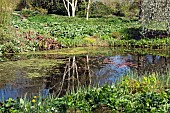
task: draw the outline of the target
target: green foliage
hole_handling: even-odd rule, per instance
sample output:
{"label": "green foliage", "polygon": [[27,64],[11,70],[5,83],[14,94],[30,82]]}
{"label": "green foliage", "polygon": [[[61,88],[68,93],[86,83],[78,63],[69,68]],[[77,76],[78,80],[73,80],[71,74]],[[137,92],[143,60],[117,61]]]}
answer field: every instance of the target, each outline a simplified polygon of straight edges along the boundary
{"label": "green foliage", "polygon": [[[27,4],[25,4],[25,7],[25,8],[30,9],[34,11],[37,11],[43,14],[47,14],[45,13],[51,14],[66,15],[67,15],[67,13],[62,0],[57,0],[53,1],[49,0],[37,0],[39,1],[35,0],[30,0],[32,1],[27,2]],[[20,4],[24,4],[24,3],[21,2]],[[19,6],[21,7],[23,6]],[[23,8],[19,8],[21,9]]]}
{"label": "green foliage", "polygon": [[9,42],[7,43],[6,43],[2,46],[1,51],[3,52],[12,53],[16,53],[20,52],[20,48],[16,45],[13,44],[15,43]]}
{"label": "green foliage", "polygon": [[170,90],[164,87],[164,84],[161,84],[161,80],[156,77],[155,75],[152,75],[147,77],[145,76],[139,79],[139,80],[128,77],[126,77],[121,80],[115,85],[114,86],[104,85],[103,87],[95,88],[81,88],[77,90],[77,91],[60,98],[56,98],[52,96],[49,96],[45,98],[34,96],[31,100],[27,100],[19,98],[16,100],[9,99],[4,102],[0,104],[0,112],[30,112],[32,111],[37,112],[56,113],[61,112],[59,113],[70,112],[105,112],[113,112],[118,113],[116,112],[132,113],[136,112],[137,113],[148,113],[146,112],[155,113],[165,113],[169,112],[170,108]]}
{"label": "green foliage", "polygon": [[110,6],[114,10],[113,13],[118,16],[122,16],[130,18],[138,17],[139,16],[140,4],[141,6],[140,1],[141,0],[135,0],[132,2],[133,1],[129,1],[123,0],[125,1],[114,0],[112,4],[114,5]]}
{"label": "green foliage", "polygon": [[63,1],[59,0],[55,3],[53,4],[52,4],[48,10],[48,14],[54,14],[61,15],[65,15],[66,17],[67,13],[67,12],[64,6]]}
{"label": "green foliage", "polygon": [[5,25],[9,25],[10,21],[11,13],[12,15],[13,10],[18,2],[18,0],[11,0],[13,1],[9,0],[1,0],[0,3],[0,27],[4,25],[7,26]]}
{"label": "green foliage", "polygon": [[9,98],[9,99],[4,102],[5,103],[0,103],[0,112],[5,113],[17,113],[18,112],[17,108],[18,110],[19,106],[17,102],[11,98]]}
{"label": "green foliage", "polygon": [[38,15],[42,15],[47,14],[47,10],[42,8],[36,7],[33,9],[35,10],[23,9],[22,10],[19,14],[25,17],[28,17]]}
{"label": "green foliage", "polygon": [[[129,1],[125,0],[122,1],[118,0],[106,0],[102,2],[96,1],[91,3],[90,10],[90,17],[101,17],[111,15],[115,15],[128,17],[132,18],[138,16],[139,16],[140,4],[140,0]],[[21,2],[19,6],[20,7],[24,6],[29,9],[36,10],[37,12],[37,9],[41,11],[46,10],[50,14],[67,15],[67,13],[62,0],[57,0],[53,1],[49,0],[30,0],[32,1],[27,1],[27,3],[26,4]],[[77,15],[81,17],[86,15],[87,6],[88,2],[87,0],[83,1],[78,1],[77,7],[76,12],[77,10]],[[20,9],[22,8],[17,8]]]}
{"label": "green foliage", "polygon": [[[124,18],[115,17],[109,18],[111,17],[105,18],[91,18],[87,21],[81,18],[69,18],[60,16],[52,15],[41,15],[37,12],[28,10],[23,10],[20,14],[27,17],[26,21],[21,21],[21,18],[16,15],[13,16],[13,20],[12,22],[13,26],[18,28],[4,28],[0,29],[1,33],[0,41],[1,47],[1,52],[18,52],[27,51],[34,50],[32,51],[39,50],[38,47],[42,46],[42,41],[32,40],[36,38],[36,34],[38,34],[42,37],[46,38],[48,42],[49,38],[58,41],[62,46],[66,47],[89,46],[103,46],[126,47],[155,48],[168,48],[170,45],[170,38],[161,38],[163,39],[158,38],[148,39],[149,38],[140,39],[140,34],[139,32],[140,24],[136,21],[131,20]],[[31,35],[26,38],[31,38],[27,41],[25,37],[28,35]],[[34,34],[29,34],[30,31],[34,31]],[[48,48],[45,45],[44,48]],[[135,37],[139,37],[139,39],[137,38]]]}
{"label": "green foliage", "polygon": [[83,2],[79,4],[78,3],[76,15],[79,17],[86,17],[87,6],[88,2],[86,1],[84,2]]}
{"label": "green foliage", "polygon": [[90,7],[90,17],[100,17],[107,16],[112,14],[112,12],[111,8],[101,2],[93,2]]}
{"label": "green foliage", "polygon": [[117,18],[107,18],[95,19],[91,19],[88,21],[84,21],[84,19],[78,18],[69,18],[57,16],[40,16],[36,15],[38,16],[30,17],[27,19],[30,21],[22,22],[19,21],[14,23],[14,25],[16,25],[22,28],[23,29],[33,29],[40,33],[50,33],[52,36],[60,38],[70,38],[74,39],[74,37],[79,37],[92,36],[97,34],[100,35],[104,35],[112,33],[112,31],[118,29],[114,24],[121,25],[119,29],[121,29],[126,25],[121,24],[121,22],[125,24],[131,24],[123,22]]}

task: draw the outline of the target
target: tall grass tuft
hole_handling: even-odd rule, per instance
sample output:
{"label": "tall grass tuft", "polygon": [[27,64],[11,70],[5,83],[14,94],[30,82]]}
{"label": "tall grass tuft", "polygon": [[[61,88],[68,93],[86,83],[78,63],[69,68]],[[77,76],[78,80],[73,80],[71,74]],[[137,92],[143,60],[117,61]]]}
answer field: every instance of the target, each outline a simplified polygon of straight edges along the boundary
{"label": "tall grass tuft", "polygon": [[1,26],[8,25],[10,22],[10,17],[17,4],[18,2],[19,4],[19,0],[1,0],[0,3],[0,24]]}

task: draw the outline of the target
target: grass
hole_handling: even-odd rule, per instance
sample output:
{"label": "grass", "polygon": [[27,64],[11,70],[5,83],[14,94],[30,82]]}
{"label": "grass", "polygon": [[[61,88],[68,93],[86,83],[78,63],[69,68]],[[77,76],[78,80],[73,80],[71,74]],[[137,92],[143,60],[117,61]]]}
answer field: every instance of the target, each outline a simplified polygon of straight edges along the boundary
{"label": "grass", "polygon": [[11,0],[1,0],[0,3],[0,27],[3,26],[9,25],[12,12],[13,12],[13,8],[14,10],[16,6],[19,1],[17,0],[9,1]]}
{"label": "grass", "polygon": [[112,112],[117,113],[121,112],[126,113],[135,113],[133,112],[140,113],[165,113],[170,112],[170,92],[169,79],[165,78],[164,79],[154,74],[150,74],[149,76],[137,77],[133,76],[126,76],[121,79],[111,86],[105,85],[102,87],[90,87],[78,88],[77,90],[62,97],[58,98],[50,95],[46,97],[39,96],[35,96],[30,99],[31,100],[19,98],[16,100],[9,99],[4,102],[0,103],[0,111],[3,112],[30,113],[33,111],[39,113],[60,113],[73,112],[78,113],[82,112],[87,113],[105,112],[110,113]]}

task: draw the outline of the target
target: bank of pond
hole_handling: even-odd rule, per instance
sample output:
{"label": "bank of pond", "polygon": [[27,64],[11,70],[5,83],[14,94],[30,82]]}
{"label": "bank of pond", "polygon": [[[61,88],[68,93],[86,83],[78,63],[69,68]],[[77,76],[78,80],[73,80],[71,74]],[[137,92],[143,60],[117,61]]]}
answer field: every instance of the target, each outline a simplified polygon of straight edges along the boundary
{"label": "bank of pond", "polygon": [[16,12],[18,13],[14,14],[10,24],[13,26],[0,27],[1,34],[0,45],[0,53],[17,53],[31,51],[47,50],[63,48],[82,47],[94,46],[101,47],[126,47],[141,48],[145,48],[158,49],[163,48],[169,49],[170,43],[170,39],[168,34],[165,29],[153,26],[154,29],[146,28],[149,31],[145,33],[142,30],[143,26],[138,20],[123,18],[125,17],[118,17],[114,16],[112,17],[94,18],[90,18],[88,21],[82,18],[68,18],[63,16],[53,15],[44,15],[34,14],[27,16],[24,21],[21,17],[25,14],[21,12]]}

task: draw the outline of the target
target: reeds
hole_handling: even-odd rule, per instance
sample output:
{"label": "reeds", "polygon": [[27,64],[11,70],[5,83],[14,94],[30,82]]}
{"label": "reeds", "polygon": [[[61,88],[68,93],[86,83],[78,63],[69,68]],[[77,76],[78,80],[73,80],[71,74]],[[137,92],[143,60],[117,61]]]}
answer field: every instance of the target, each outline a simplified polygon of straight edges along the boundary
{"label": "reeds", "polygon": [[10,17],[17,4],[19,1],[20,0],[1,0],[0,3],[0,24],[1,26],[6,25],[8,25],[10,22]]}

